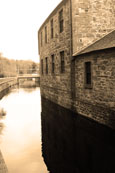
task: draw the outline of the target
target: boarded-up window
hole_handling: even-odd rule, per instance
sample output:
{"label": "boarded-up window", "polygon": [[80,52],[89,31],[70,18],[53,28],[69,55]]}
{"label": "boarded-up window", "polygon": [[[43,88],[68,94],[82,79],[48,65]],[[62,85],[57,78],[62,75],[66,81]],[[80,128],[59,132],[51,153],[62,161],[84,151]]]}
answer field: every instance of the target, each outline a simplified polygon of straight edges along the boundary
{"label": "boarded-up window", "polygon": [[53,18],[51,21],[51,37],[52,39],[54,35],[54,31],[53,22]]}
{"label": "boarded-up window", "polygon": [[47,25],[45,28],[45,43],[47,43]]}
{"label": "boarded-up window", "polygon": [[46,64],[46,74],[48,74],[48,57],[45,58]]}
{"label": "boarded-up window", "polygon": [[63,8],[59,13],[59,29],[60,33],[63,32],[64,29],[63,24],[64,23],[63,16]]}
{"label": "boarded-up window", "polygon": [[92,81],[91,80],[91,62],[85,62],[85,82],[86,86],[91,86]]}
{"label": "boarded-up window", "polygon": [[43,74],[43,58],[41,61],[41,74]]}
{"label": "boarded-up window", "polygon": [[52,66],[52,73],[54,73],[55,69],[55,64],[54,60],[55,62],[54,57],[54,53],[52,56],[51,54]]}
{"label": "boarded-up window", "polygon": [[42,46],[42,38],[43,40],[42,35],[42,31],[41,34],[41,48]]}
{"label": "boarded-up window", "polygon": [[61,68],[61,73],[64,73],[65,71],[65,66],[64,55],[64,51],[62,51],[60,52],[60,56]]}

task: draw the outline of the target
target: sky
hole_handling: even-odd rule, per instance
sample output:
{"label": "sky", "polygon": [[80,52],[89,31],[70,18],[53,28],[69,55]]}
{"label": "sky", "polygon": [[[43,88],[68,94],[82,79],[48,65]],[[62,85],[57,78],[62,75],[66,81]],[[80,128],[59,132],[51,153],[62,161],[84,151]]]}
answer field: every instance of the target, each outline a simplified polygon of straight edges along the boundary
{"label": "sky", "polygon": [[44,21],[53,10],[61,1],[62,0],[0,0],[0,53],[2,53],[4,57],[6,57],[10,59],[16,59],[31,60],[37,62],[39,62],[38,48],[38,42],[37,38],[38,30]]}

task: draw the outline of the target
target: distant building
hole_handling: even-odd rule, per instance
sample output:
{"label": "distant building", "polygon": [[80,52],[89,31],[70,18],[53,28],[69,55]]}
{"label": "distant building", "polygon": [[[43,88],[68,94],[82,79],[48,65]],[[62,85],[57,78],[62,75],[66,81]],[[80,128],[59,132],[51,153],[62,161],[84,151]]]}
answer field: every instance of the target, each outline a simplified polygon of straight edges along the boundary
{"label": "distant building", "polygon": [[54,10],[45,21],[40,28],[38,33],[39,41],[39,50],[41,66],[41,82],[40,80],[41,88],[41,95],[47,99],[57,104],[73,111],[79,114],[92,119],[98,122],[106,125],[110,127],[115,128],[115,69],[115,2],[112,0],[104,1],[106,0],[97,0],[99,1],[91,0],[63,0]]}

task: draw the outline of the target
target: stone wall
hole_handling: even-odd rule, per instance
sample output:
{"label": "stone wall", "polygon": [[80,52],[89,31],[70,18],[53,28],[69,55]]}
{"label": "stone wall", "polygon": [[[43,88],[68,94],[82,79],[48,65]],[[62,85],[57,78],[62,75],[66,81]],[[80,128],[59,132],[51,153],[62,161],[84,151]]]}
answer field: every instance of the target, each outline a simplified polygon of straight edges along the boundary
{"label": "stone wall", "polygon": [[[0,99],[4,96],[11,87],[17,84],[17,78],[3,78],[3,79],[2,83],[0,80]],[[1,78],[1,80],[2,80],[2,79]]]}
{"label": "stone wall", "polygon": [[[70,86],[71,85],[70,78],[70,72],[71,44],[71,34],[70,15],[70,1],[66,0],[60,3],[62,4],[58,6],[42,26],[39,31],[39,46],[40,60],[43,59],[43,76],[41,73],[41,79],[40,83],[41,87],[41,93],[47,98],[66,107],[70,107],[70,99],[71,95]],[[64,26],[64,30],[61,34],[59,31],[59,12],[62,8],[63,10]],[[63,73],[60,72],[60,51],[64,51],[65,68],[65,72]],[[52,54],[54,54],[55,64],[55,70],[54,74],[52,74],[52,70],[51,57]],[[51,29],[50,24],[52,18],[54,22],[54,38],[51,38]],[[48,39],[46,44],[45,42],[45,26],[47,26],[47,35]],[[46,74],[46,65],[45,58],[48,57],[48,74]],[[42,47],[41,44],[41,31],[42,33]]]}
{"label": "stone wall", "polygon": [[73,36],[73,54],[74,54],[82,49],[88,45],[94,42],[99,39],[106,34],[115,29],[115,0],[72,0],[72,14]]}
{"label": "stone wall", "polygon": [[[81,114],[94,119],[101,123],[108,124],[114,128],[115,128],[115,77],[115,50],[114,48],[106,50],[102,51],[98,51],[93,53],[90,53],[76,57],[75,64],[75,86],[76,94],[75,103],[76,111]],[[91,63],[92,79],[92,88],[85,88],[85,72],[84,63],[88,61],[92,62]]]}
{"label": "stone wall", "polygon": [[[72,0],[72,5],[70,0],[63,0],[59,5],[51,14],[46,20],[39,30],[39,48],[40,60],[43,60],[43,75],[41,71],[40,81],[41,89],[41,94],[43,97],[52,101],[55,103],[72,110],[80,114],[95,120],[110,127],[115,128],[115,120],[114,116],[115,110],[115,93],[114,95],[115,87],[114,81],[115,75],[115,70],[114,72],[115,62],[115,56],[114,49],[94,53],[88,54],[84,56],[78,56],[75,61],[72,61],[72,47],[73,49],[74,53],[90,43],[95,41],[115,28],[114,0],[104,1],[106,0],[93,1],[91,4],[91,0],[86,1],[82,0]],[[84,61],[91,61],[92,65],[93,85],[92,89],[88,89],[84,88]],[[59,13],[61,9],[63,9],[64,30],[61,34],[59,31]],[[60,51],[64,51],[65,68],[65,72],[63,73],[60,72]],[[56,72],[52,73],[52,68],[51,55],[54,54],[55,62],[55,71]],[[53,18],[54,24],[54,38],[51,38],[51,28],[50,23]],[[45,28],[47,25],[47,43],[45,43]],[[46,73],[46,60],[45,62],[47,56],[48,60],[48,73]],[[72,26],[71,23],[71,4],[72,6]],[[42,46],[41,43],[41,31],[42,33]],[[73,35],[73,43],[71,39]]]}

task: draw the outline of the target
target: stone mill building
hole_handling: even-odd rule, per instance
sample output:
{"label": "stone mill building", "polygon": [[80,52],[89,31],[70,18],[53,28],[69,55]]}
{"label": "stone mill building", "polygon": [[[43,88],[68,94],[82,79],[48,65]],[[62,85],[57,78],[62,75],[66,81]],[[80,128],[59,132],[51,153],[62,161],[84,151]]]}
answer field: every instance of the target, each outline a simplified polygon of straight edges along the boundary
{"label": "stone mill building", "polygon": [[115,130],[115,0],[62,0],[60,4],[55,8],[42,25],[38,31],[39,49],[41,72],[40,82],[41,88],[41,93],[42,97],[48,100],[74,112],[82,116],[109,127]]}
{"label": "stone mill building", "polygon": [[47,18],[38,31],[39,49],[41,74],[40,75],[40,85],[42,109],[41,115],[42,131],[42,147],[43,157],[49,171],[55,173],[101,173],[115,173],[115,168],[114,164],[115,160],[115,85],[115,0],[63,0],[53,11]]}

